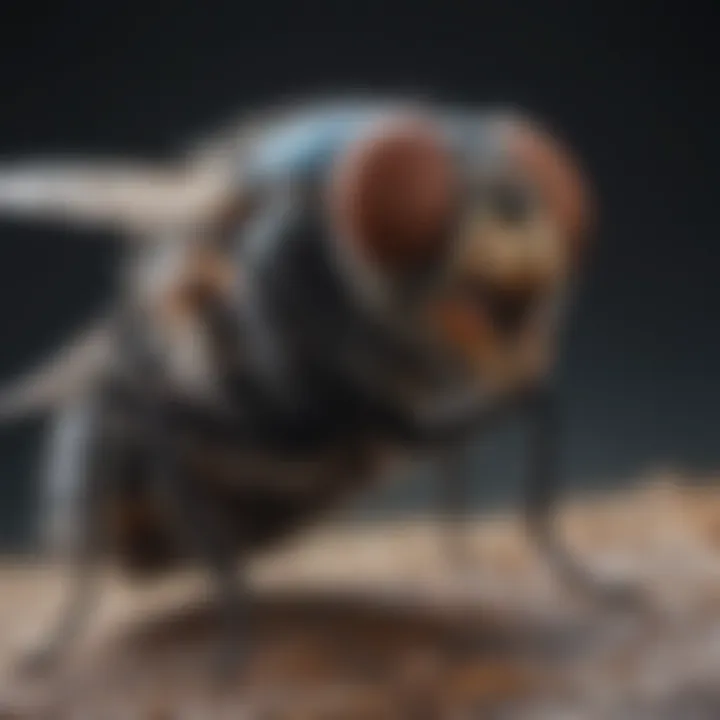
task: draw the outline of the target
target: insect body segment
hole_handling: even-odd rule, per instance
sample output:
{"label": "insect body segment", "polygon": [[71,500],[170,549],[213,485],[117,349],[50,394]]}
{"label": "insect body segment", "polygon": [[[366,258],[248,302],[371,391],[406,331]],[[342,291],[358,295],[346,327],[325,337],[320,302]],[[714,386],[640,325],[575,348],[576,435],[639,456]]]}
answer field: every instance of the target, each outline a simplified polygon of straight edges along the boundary
{"label": "insect body segment", "polygon": [[[480,431],[506,408],[524,406],[547,383],[554,359],[558,313],[575,267],[584,192],[570,159],[532,125],[492,113],[397,101],[388,103],[359,102],[309,108],[239,133],[241,138],[186,159],[177,167],[140,178],[105,168],[92,196],[75,191],[91,183],[95,171],[69,174],[66,188],[56,167],[49,183],[42,165],[0,173],[0,210],[120,223],[136,241],[129,249],[122,290],[104,321],[101,351],[83,366],[86,382],[67,384],[57,363],[0,398],[0,416],[45,410],[56,412],[62,430],[70,420],[65,411],[81,397],[91,400],[103,422],[85,428],[68,452],[101,446],[112,461],[101,473],[94,464],[79,465],[73,483],[57,483],[68,464],[52,462],[48,470],[52,487],[100,488],[114,520],[105,523],[106,544],[128,568],[160,570],[195,554],[210,566],[227,603],[239,602],[229,558],[243,557],[300,529],[348,495],[379,478],[389,461],[431,455]],[[96,528],[97,504],[85,503],[83,524]],[[193,523],[193,508],[204,518]],[[52,502],[51,514],[65,504]]]}

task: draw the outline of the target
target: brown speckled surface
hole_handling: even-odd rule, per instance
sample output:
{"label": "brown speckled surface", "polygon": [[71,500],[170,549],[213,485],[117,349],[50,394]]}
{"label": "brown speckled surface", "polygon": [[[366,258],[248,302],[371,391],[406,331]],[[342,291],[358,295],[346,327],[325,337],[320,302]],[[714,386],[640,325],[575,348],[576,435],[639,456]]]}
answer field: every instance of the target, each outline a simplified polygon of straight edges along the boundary
{"label": "brown speckled surface", "polygon": [[403,718],[574,718],[687,719],[720,717],[720,491],[683,488],[667,483],[567,509],[562,524],[575,549],[611,576],[631,577],[644,589],[644,604],[634,611],[615,611],[569,596],[528,545],[515,518],[489,518],[469,525],[474,574],[454,574],[443,558],[436,525],[426,520],[371,528],[326,528],[286,552],[259,560],[251,575],[255,598],[252,615],[253,652],[243,672],[223,689],[212,683],[209,668],[213,622],[203,583],[191,575],[151,588],[132,588],[110,577],[104,603],[86,643],[53,679],[20,678],[10,661],[18,649],[40,633],[58,593],[54,570],[7,565],[0,573],[0,718],[284,718],[320,720]]}

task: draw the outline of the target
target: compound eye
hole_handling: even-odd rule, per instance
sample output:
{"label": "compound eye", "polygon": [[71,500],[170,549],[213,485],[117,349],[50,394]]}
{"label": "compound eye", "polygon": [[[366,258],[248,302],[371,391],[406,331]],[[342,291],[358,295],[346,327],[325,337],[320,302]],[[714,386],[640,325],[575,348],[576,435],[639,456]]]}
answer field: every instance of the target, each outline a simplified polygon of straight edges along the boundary
{"label": "compound eye", "polygon": [[400,116],[380,123],[341,156],[333,169],[329,190],[329,207],[335,226],[366,258],[387,272],[402,272],[434,263],[444,252],[448,243],[446,230],[455,212],[455,169],[439,128],[421,117]]}
{"label": "compound eye", "polygon": [[549,215],[567,239],[569,249],[574,260],[578,261],[594,225],[597,210],[595,194],[578,160],[570,149],[547,130],[526,119],[516,119],[507,122],[501,132],[504,136],[502,143],[506,149],[508,156],[518,172],[532,184]]}

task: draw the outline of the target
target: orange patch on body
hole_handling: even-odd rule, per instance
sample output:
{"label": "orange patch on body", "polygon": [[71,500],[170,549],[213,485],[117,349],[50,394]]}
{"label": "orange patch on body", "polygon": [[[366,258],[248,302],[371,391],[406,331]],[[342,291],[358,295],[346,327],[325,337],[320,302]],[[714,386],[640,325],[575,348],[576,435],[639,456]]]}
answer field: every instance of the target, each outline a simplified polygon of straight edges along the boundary
{"label": "orange patch on body", "polygon": [[462,357],[475,372],[497,390],[508,390],[543,376],[552,365],[554,354],[550,349],[548,334],[530,326],[509,342],[493,326],[489,316],[484,316],[481,309],[462,301],[453,299],[435,303],[430,312],[429,322],[449,346]]}
{"label": "orange patch on body", "polygon": [[447,300],[434,303],[430,311],[430,321],[448,344],[459,352],[474,367],[484,370],[496,368],[501,361],[501,354],[498,339],[489,318],[484,317],[480,309],[461,301]]}
{"label": "orange patch on body", "polygon": [[204,248],[191,254],[184,270],[163,297],[161,304],[161,314],[171,322],[184,324],[198,318],[205,304],[214,298],[222,297],[230,292],[235,281],[236,271],[231,262],[219,252]]}

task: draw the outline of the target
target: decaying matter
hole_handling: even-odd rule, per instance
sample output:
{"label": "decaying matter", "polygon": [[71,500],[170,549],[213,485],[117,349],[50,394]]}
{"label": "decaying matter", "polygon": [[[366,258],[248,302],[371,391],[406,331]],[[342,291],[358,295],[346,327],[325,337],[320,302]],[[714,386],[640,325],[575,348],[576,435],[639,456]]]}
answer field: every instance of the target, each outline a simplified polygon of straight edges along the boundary
{"label": "decaying matter", "polygon": [[[0,213],[116,229],[129,238],[121,292],[106,316],[49,364],[0,395],[0,414],[6,421],[31,412],[53,413],[47,467],[48,519],[53,544],[71,555],[79,575],[76,593],[45,653],[56,656],[86,616],[97,560],[110,551],[132,572],[157,572],[194,557],[210,566],[217,581],[226,624],[224,651],[233,651],[244,605],[236,561],[304,526],[349,493],[366,486],[394,462],[423,455],[441,461],[509,412],[528,412],[533,422],[527,511],[533,533],[575,581],[586,577],[554,541],[549,520],[556,485],[556,418],[551,379],[562,316],[590,228],[591,205],[586,182],[572,154],[536,122],[517,113],[447,107],[421,101],[360,101],[312,104],[249,122],[187,154],[175,167],[150,168],[109,163],[21,163],[0,169]],[[449,509],[457,511],[466,503],[460,478],[448,471],[441,476]]]}

